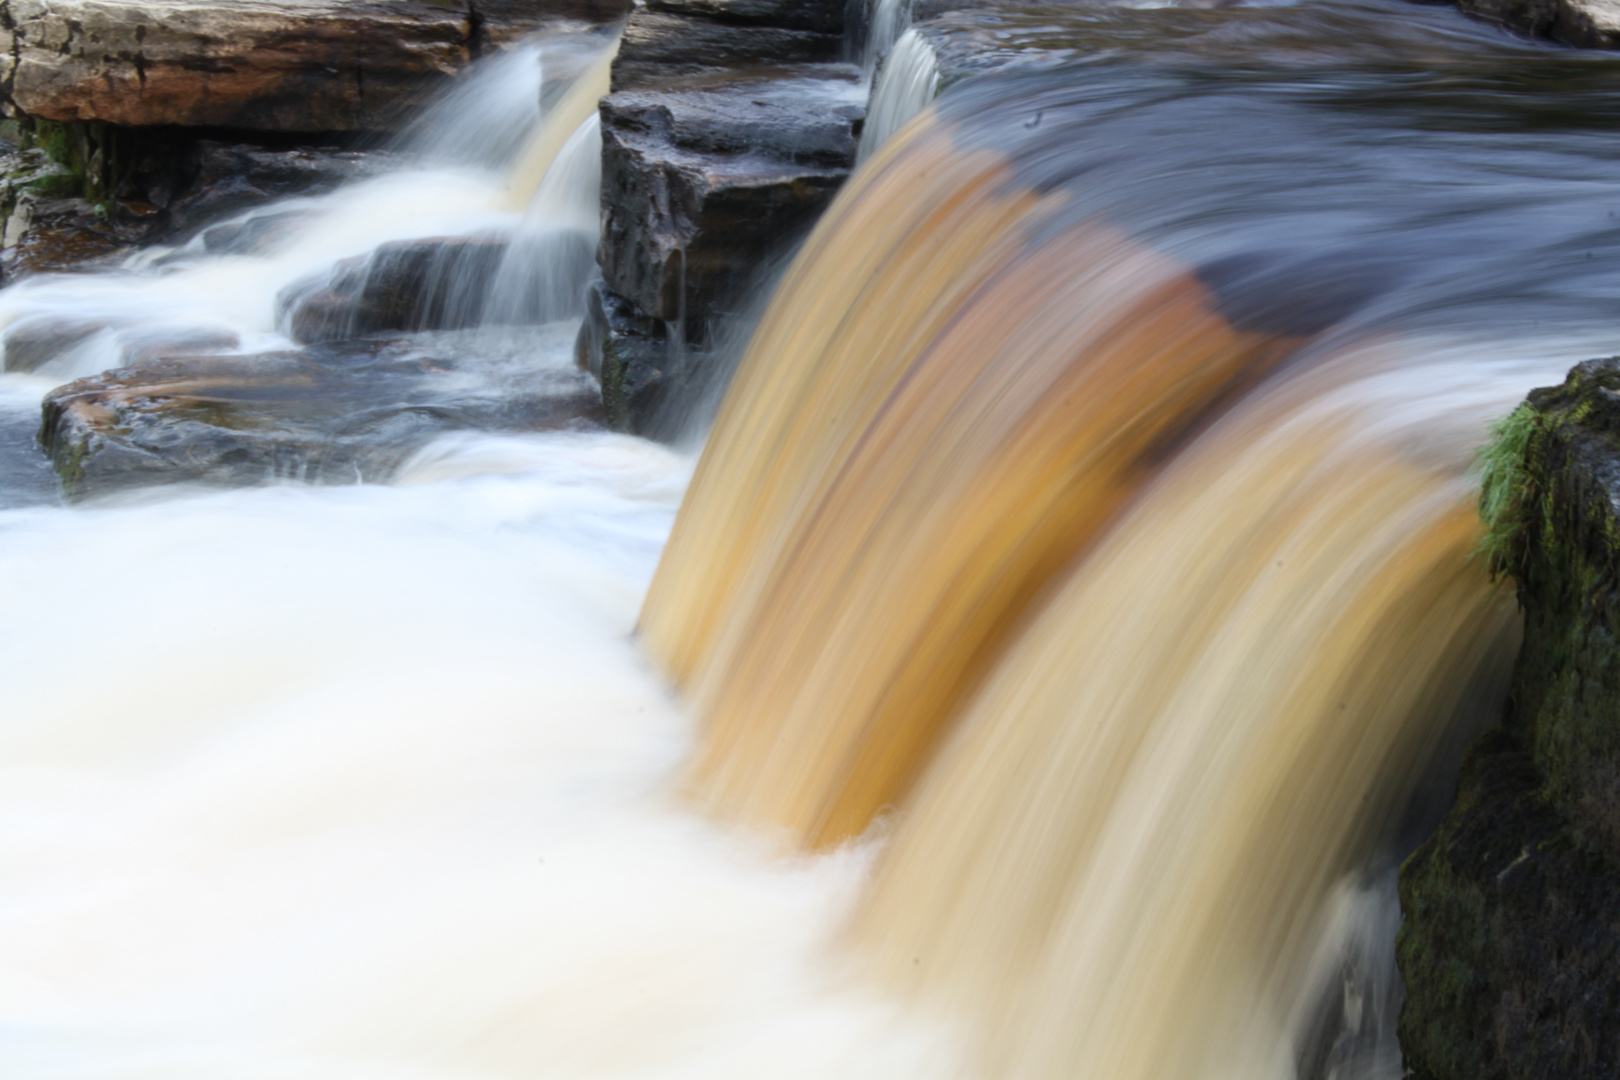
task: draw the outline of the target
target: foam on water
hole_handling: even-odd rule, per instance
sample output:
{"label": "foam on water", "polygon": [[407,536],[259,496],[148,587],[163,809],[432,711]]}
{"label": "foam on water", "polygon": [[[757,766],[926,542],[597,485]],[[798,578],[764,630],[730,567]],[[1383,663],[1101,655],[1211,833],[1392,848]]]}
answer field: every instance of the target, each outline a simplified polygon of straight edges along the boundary
{"label": "foam on water", "polygon": [[862,853],[776,862],[673,805],[668,777],[687,749],[688,725],[639,658],[628,631],[690,468],[689,460],[640,440],[604,433],[458,438],[425,450],[395,486],[183,494],[91,509],[22,509],[0,513],[0,673],[8,704],[0,731],[0,1045],[14,1080],[103,1077],[836,1076],[948,1075],[950,1058],[934,1033],[910,1027],[825,963],[825,940],[861,874]]}

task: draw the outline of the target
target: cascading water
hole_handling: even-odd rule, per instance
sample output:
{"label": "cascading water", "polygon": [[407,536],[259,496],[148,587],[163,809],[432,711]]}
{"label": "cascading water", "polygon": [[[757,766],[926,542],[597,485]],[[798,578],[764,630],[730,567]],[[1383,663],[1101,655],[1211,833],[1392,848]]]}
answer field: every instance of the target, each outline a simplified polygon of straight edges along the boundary
{"label": "cascading water", "polygon": [[[166,488],[64,509],[32,440],[43,390],[117,364],[151,338],[233,340],[242,357],[290,345],[276,330],[276,296],[290,284],[389,243],[436,236],[533,235],[541,268],[519,266],[511,311],[530,322],[536,281],[578,293],[586,279],[543,245],[547,233],[595,234],[596,87],[534,112],[534,49],[499,57],[418,131],[403,167],[324,196],[286,201],[237,220],[282,223],[269,250],[231,255],[197,244],[143,253],[122,270],[32,279],[0,292],[5,326],[99,326],[38,371],[0,375],[0,686],[0,860],[0,1070],[9,1080],[400,1077],[843,1076],[879,1078],[950,1072],[953,1042],[826,963],[827,940],[864,872],[862,854],[784,865],[672,805],[667,780],[688,744],[686,723],[628,640],[636,610],[690,470],[690,460],[649,442],[590,429],[535,435],[453,434],[420,449],[386,487],[273,485],[229,492]],[[570,320],[532,327],[405,335],[433,367],[454,359],[462,393],[487,396],[578,384]],[[530,118],[517,139],[500,124],[477,136],[480,115]]]}
{"label": "cascading water", "polygon": [[[187,333],[247,356],[290,345],[277,327],[277,295],[394,242],[499,237],[502,267],[449,323],[520,325],[407,335],[433,364],[452,353],[488,395],[535,381],[572,386],[568,289],[584,283],[579,238],[594,235],[603,54],[511,52],[445,102],[414,138],[428,161],[226,223],[277,222],[267,250],[225,254],[203,242],[144,254],[119,271],[29,280],[0,292],[5,331],[61,325],[75,343],[35,372],[0,376],[0,686],[0,1055],[18,1080],[247,1077],[1045,1077],[1394,1079],[1391,864],[1426,828],[1458,742],[1491,718],[1516,630],[1512,603],[1475,562],[1469,455],[1490,420],[1576,360],[1620,350],[1620,176],[1610,152],[1620,61],[1514,43],[1436,9],[1367,3],[1222,10],[1075,8],[994,14],[998,73],[954,88],[878,147],[810,238],[761,322],[682,503],[691,462],[657,445],[596,430],[450,435],[420,447],[384,485],[150,491],[70,509],[52,504],[18,434],[41,391]],[[641,642],[697,713],[695,734],[629,638],[642,595]],[[1020,71],[1020,50],[1085,59]]]}
{"label": "cascading water", "polygon": [[[687,774],[690,793],[722,815],[809,845],[839,844],[894,816],[851,942],[877,978],[970,1030],[990,1076],[1104,1078],[1398,1076],[1390,951],[1368,950],[1366,926],[1389,926],[1390,866],[1433,819],[1424,790],[1494,711],[1516,635],[1512,607],[1472,557],[1476,527],[1466,469],[1490,419],[1578,357],[1615,351],[1615,177],[1599,147],[1619,66],[1607,57],[1552,55],[1443,15],[1339,4],[1264,11],[1090,10],[958,17],[956,32],[993,38],[1004,73],[961,86],[877,152],[813,235],[757,334],[706,450],[642,614],[643,640],[698,712],[702,733]],[[1542,98],[1522,80],[1538,63],[1563,89]]]}
{"label": "cascading water", "polygon": [[930,45],[916,31],[907,31],[894,45],[885,68],[873,87],[870,105],[858,150],[858,162],[864,163],[908,121],[927,106],[936,95],[938,83],[938,61]]}

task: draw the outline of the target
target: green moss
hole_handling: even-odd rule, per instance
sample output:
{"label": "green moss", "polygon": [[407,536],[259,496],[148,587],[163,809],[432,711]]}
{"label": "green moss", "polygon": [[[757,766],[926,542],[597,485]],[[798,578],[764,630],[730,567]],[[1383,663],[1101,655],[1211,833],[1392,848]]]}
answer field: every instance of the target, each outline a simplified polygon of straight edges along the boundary
{"label": "green moss", "polygon": [[1537,488],[1535,479],[1527,466],[1528,448],[1539,423],[1538,413],[1526,402],[1491,427],[1491,440],[1477,453],[1481,487],[1479,511],[1483,529],[1479,550],[1487,559],[1493,578],[1512,572],[1528,531],[1532,526],[1532,507]]}
{"label": "green moss", "polygon": [[28,117],[21,120],[19,128],[20,145],[41,151],[59,171],[34,181],[28,186],[35,194],[57,198],[83,198],[105,215],[109,212],[123,177],[124,163],[132,159],[135,137],[133,132],[106,124],[87,122],[57,122]]}

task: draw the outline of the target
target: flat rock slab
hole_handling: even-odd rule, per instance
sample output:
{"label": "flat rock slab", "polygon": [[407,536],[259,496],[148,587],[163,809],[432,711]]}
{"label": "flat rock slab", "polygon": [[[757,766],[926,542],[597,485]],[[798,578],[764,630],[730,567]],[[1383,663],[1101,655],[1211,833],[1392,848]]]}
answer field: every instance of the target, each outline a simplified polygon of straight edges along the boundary
{"label": "flat rock slab", "polygon": [[384,481],[410,454],[448,430],[533,431],[599,423],[602,409],[593,380],[578,371],[538,368],[520,354],[477,358],[463,335],[425,335],[411,338],[334,343],[278,353],[159,360],[82,379],[53,390],[44,401],[40,440],[69,499],[81,499],[135,486],[186,482],[239,487],[280,479],[324,483]]}
{"label": "flat rock slab", "polygon": [[13,110],[52,121],[94,121],[126,126],[210,127],[295,133],[387,130],[485,50],[555,19],[607,21],[625,13],[626,0],[490,0],[481,11],[479,0],[164,0],[141,5],[123,0],[6,0],[0,9],[5,61],[0,71]]}

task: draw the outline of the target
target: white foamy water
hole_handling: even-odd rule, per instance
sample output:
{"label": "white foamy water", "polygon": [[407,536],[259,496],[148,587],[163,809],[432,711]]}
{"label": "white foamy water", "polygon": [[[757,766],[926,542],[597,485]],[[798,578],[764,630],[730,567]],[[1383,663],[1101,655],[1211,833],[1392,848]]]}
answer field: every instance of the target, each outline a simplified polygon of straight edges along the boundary
{"label": "white foamy water", "polygon": [[[117,272],[33,279],[0,293],[0,327],[106,322],[37,373],[0,375],[0,865],[0,1069],[6,1080],[469,1080],[475,1078],[941,1077],[958,1075],[952,1041],[845,976],[834,940],[865,869],[863,852],[784,860],[757,838],[726,834],[685,809],[672,786],[692,733],[632,639],[634,619],[691,469],[691,459],[643,440],[601,432],[448,436],[422,449],[389,486],[151,491],[76,509],[50,505],[24,443],[40,394],[67,379],[115,366],[143,335],[210,330],[238,335],[242,352],[288,345],[276,328],[275,295],[289,284],[391,240],[497,232],[515,236],[520,287],[500,297],[519,316],[526,296],[571,287],[551,241],[593,231],[599,137],[591,120],[560,133],[542,128],[535,58],[515,53],[425,121],[417,165],[257,212],[301,215],[270,249],[251,255],[152,251]],[[572,326],[523,328],[529,345],[466,368],[490,384],[571,371]],[[498,166],[550,140],[555,163],[528,196]],[[478,109],[530,125],[517,140],[505,124],[469,124]]]}
{"label": "white foamy water", "polygon": [[428,448],[393,488],[278,488],[174,495],[133,505],[0,513],[0,680],[7,697],[0,735],[0,1054],[8,1080],[186,1078],[939,1076],[951,1073],[943,1042],[841,979],[829,940],[863,868],[858,853],[780,862],[683,811],[670,790],[672,768],[687,750],[688,728],[634,648],[631,624],[689,471],[689,460],[643,441],[604,433],[524,437],[461,436]]}

